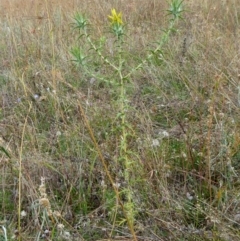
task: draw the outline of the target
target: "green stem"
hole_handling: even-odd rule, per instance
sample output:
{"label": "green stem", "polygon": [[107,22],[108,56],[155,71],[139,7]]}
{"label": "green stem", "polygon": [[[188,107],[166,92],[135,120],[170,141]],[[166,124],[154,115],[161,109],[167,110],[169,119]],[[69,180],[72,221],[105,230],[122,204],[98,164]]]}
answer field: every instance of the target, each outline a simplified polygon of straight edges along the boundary
{"label": "green stem", "polygon": [[173,27],[176,21],[176,19],[172,20],[171,21],[167,31],[165,31],[158,46],[157,47],[152,53],[148,55],[146,59],[144,60],[137,66],[133,69],[126,75],[125,74],[124,78],[128,78],[136,71],[146,64],[158,51],[162,49],[162,47],[167,41],[171,33],[172,31],[173,33]]}
{"label": "green stem", "polygon": [[117,71],[119,70],[115,65],[110,62],[107,58],[102,55],[102,54],[92,41],[87,32],[86,28],[84,28],[84,35],[92,48],[93,48],[101,59],[110,66]]}

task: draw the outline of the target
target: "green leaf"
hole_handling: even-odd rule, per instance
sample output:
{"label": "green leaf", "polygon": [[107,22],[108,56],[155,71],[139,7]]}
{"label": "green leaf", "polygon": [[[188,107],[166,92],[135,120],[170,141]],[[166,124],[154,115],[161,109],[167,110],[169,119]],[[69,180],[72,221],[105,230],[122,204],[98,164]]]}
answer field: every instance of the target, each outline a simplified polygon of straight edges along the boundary
{"label": "green leaf", "polygon": [[4,147],[0,146],[0,151],[4,153],[8,158],[12,158],[11,157],[10,155]]}

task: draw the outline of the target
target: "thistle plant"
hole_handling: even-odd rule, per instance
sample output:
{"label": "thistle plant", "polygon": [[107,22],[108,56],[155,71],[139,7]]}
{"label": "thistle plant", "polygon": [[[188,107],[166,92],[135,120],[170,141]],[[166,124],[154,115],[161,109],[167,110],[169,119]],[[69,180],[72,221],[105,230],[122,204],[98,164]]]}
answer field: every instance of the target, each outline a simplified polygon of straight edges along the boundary
{"label": "thistle plant", "polygon": [[117,13],[115,9],[112,9],[111,11],[111,15],[108,16],[109,19],[111,23],[111,29],[114,35],[116,35],[117,39],[119,40],[124,34],[124,30],[122,18],[122,13]]}
{"label": "thistle plant", "polygon": [[[101,44],[99,47],[98,42],[92,41],[87,18],[78,12],[74,17],[74,29],[79,30],[79,39],[82,41],[81,46],[89,45],[88,51],[87,51],[80,47],[76,47],[72,48],[71,52],[77,65],[80,66],[89,77],[95,78],[109,84],[117,94],[117,105],[115,118],[112,121],[112,123],[118,123],[119,139],[116,149],[119,154],[117,160],[123,171],[124,182],[126,187],[118,191],[105,162],[103,156],[95,138],[91,127],[88,121],[81,104],[80,105],[81,114],[83,115],[85,122],[103,165],[106,173],[115,191],[118,202],[122,208],[128,225],[135,240],[137,239],[133,229],[135,220],[136,211],[133,192],[134,176],[132,172],[138,161],[137,154],[132,151],[129,145],[129,140],[133,135],[130,121],[128,119],[129,102],[127,92],[129,86],[132,86],[131,78],[136,71],[143,68],[158,52],[162,50],[163,46],[169,39],[171,33],[175,31],[174,27],[176,23],[182,16],[182,1],[176,0],[172,0],[168,13],[170,15],[169,26],[163,33],[155,48],[147,55],[145,59],[141,60],[139,64],[127,71],[127,59],[123,56],[126,31],[125,25],[122,17],[122,13],[112,9],[108,18],[110,22],[109,26],[111,34],[115,37],[114,47],[115,49],[114,56],[105,55],[101,47],[106,44],[104,36],[100,40]],[[111,78],[103,74],[101,75],[92,70],[92,59],[100,61],[100,66],[107,66],[113,73]],[[125,198],[124,204],[121,199],[122,194]]]}
{"label": "thistle plant", "polygon": [[172,20],[176,20],[180,18],[181,20],[182,16],[183,9],[182,5],[183,6],[182,2],[183,4],[183,0],[175,0],[170,3],[170,7],[169,10],[166,10],[170,13],[169,14],[172,18]]}

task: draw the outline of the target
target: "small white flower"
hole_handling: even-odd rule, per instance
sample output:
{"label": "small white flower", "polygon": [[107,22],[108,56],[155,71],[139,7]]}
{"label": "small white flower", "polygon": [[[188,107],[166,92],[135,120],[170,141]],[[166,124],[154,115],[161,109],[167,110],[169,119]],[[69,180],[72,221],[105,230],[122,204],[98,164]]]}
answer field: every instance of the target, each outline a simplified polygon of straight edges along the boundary
{"label": "small white flower", "polygon": [[163,137],[169,137],[169,133],[167,131],[163,131],[162,133]]}
{"label": "small white flower", "polygon": [[165,130],[160,130],[158,133],[158,134],[160,138],[164,138],[169,137],[169,133]]}
{"label": "small white flower", "polygon": [[56,134],[56,136],[61,136],[63,134],[59,131],[57,131]]}
{"label": "small white flower", "polygon": [[160,146],[160,143],[158,139],[153,139],[152,141],[152,145],[153,147],[157,147]]}
{"label": "small white flower", "polygon": [[39,95],[38,94],[34,94],[33,98],[34,96],[34,99],[39,99]]}
{"label": "small white flower", "polygon": [[187,154],[184,152],[182,152],[182,157],[185,158],[187,157]]}
{"label": "small white flower", "polygon": [[47,228],[44,232],[45,235],[49,235],[50,232]]}
{"label": "small white flower", "polygon": [[224,113],[220,112],[219,115],[220,119],[223,119],[224,117]]}
{"label": "small white flower", "polygon": [[188,200],[193,200],[194,196],[192,195],[188,192],[186,194]]}
{"label": "small white flower", "polygon": [[121,184],[117,182],[118,183],[114,183],[114,185],[117,189],[118,188],[122,185]]}
{"label": "small white flower", "polygon": [[22,218],[26,217],[27,216],[27,212],[24,210],[22,210],[20,214]]}
{"label": "small white flower", "polygon": [[63,230],[64,229],[64,225],[60,223],[57,225],[57,229],[59,230]]}

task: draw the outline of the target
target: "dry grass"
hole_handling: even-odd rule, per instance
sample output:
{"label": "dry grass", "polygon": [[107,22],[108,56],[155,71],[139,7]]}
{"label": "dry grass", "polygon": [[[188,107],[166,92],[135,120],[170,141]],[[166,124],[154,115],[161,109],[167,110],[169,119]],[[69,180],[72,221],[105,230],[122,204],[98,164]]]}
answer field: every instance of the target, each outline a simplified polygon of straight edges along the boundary
{"label": "dry grass", "polygon": [[[55,1],[6,0],[0,2],[0,174],[0,205],[1,209],[0,224],[7,228],[8,236],[15,240],[67,240],[130,240],[131,236],[120,208],[84,122],[78,103],[82,104],[113,179],[122,189],[126,183],[121,179],[122,167],[118,162],[119,133],[115,121],[117,104],[115,91],[105,84],[97,81],[91,83],[91,77],[85,74],[72,63],[70,52],[78,37],[72,29],[72,16],[77,11],[85,12],[93,27],[92,35],[94,40],[103,35],[109,36],[107,30],[107,16],[113,7],[122,12],[127,26],[128,36],[126,43],[127,68],[132,69],[153,45],[169,22],[164,11],[167,7],[165,1],[148,0],[118,1],[77,0]],[[134,163],[131,173],[135,180],[132,186],[136,208],[136,219],[134,229],[138,240],[239,240],[239,228],[240,198],[239,194],[240,122],[239,110],[240,104],[240,45],[240,7],[237,0],[205,0],[201,1],[185,0],[184,20],[178,23],[177,30],[162,50],[163,59],[157,58],[131,77],[134,88],[128,87],[129,111],[127,118],[134,132],[128,141]],[[109,54],[113,41],[109,38],[105,52]],[[108,69],[100,68],[101,73],[111,76]],[[45,178],[45,197],[42,188],[41,177]],[[46,213],[46,206],[51,213]]]}

